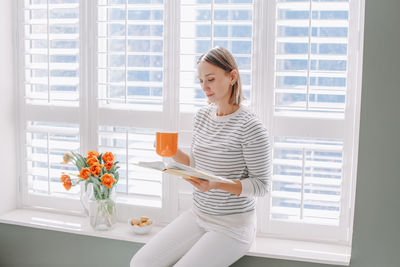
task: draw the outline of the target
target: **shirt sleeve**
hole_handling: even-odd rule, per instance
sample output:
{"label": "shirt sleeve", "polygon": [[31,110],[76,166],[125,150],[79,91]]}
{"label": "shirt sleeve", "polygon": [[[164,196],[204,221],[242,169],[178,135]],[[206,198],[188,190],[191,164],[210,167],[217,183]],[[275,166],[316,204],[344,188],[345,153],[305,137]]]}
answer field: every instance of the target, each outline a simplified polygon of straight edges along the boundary
{"label": "shirt sleeve", "polygon": [[271,150],[269,138],[267,131],[260,121],[253,121],[244,128],[244,136],[243,153],[245,162],[248,169],[248,178],[241,179],[242,189],[241,196],[252,196],[261,197],[266,195],[269,190],[272,171],[272,167]]}

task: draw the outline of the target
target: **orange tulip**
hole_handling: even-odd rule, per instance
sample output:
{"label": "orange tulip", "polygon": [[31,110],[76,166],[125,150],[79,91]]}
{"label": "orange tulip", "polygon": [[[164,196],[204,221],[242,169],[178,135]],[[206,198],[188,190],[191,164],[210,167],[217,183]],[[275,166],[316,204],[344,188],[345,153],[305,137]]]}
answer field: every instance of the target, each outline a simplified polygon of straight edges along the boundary
{"label": "orange tulip", "polygon": [[68,192],[71,188],[72,184],[72,182],[70,180],[65,182],[64,181],[63,185]]}
{"label": "orange tulip", "polygon": [[100,178],[101,180],[101,184],[105,185],[106,187],[111,188],[112,186],[116,181],[112,175],[107,173],[105,174]]}
{"label": "orange tulip", "polygon": [[67,180],[70,180],[70,176],[65,174],[63,174],[60,179],[63,183],[64,182]]}
{"label": "orange tulip", "polygon": [[85,180],[89,178],[90,176],[90,172],[91,172],[89,168],[82,168],[80,173],[79,176],[81,178],[85,179]]}
{"label": "orange tulip", "polygon": [[107,171],[109,171],[113,165],[115,163],[111,162],[107,162],[103,165],[106,167]]}
{"label": "orange tulip", "polygon": [[98,164],[99,163],[97,158],[93,157],[91,157],[87,159],[87,162],[89,166],[91,166],[97,163]]}
{"label": "orange tulip", "polygon": [[60,179],[63,183],[63,185],[67,191],[71,189],[72,183],[70,177],[71,176],[66,175],[62,175]]}
{"label": "orange tulip", "polygon": [[88,151],[88,157],[86,158],[92,158],[93,157],[98,158],[99,157],[99,153],[96,151]]}
{"label": "orange tulip", "polygon": [[106,163],[108,162],[112,162],[114,161],[114,157],[113,153],[109,152],[107,152],[103,155],[103,159]]}
{"label": "orange tulip", "polygon": [[96,163],[90,166],[90,172],[93,174],[91,175],[98,176],[99,176],[102,168],[102,165],[98,164],[100,163]]}

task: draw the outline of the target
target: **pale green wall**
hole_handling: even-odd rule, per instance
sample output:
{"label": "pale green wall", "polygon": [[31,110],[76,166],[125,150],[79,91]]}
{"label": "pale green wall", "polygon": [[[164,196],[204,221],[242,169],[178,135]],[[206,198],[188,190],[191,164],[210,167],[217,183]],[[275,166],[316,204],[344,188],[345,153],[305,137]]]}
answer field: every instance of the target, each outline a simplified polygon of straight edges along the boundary
{"label": "pale green wall", "polygon": [[[361,126],[355,218],[351,267],[400,267],[400,193],[400,177],[399,173],[400,165],[400,73],[399,69],[400,59],[400,0],[366,0],[366,14],[362,103]],[[43,267],[64,266],[127,266],[131,255],[141,246],[133,243],[54,232],[0,224],[0,266],[39,266]],[[244,257],[236,263],[235,267],[247,266],[290,267],[318,266],[323,267],[329,265],[324,265],[250,257]]]}

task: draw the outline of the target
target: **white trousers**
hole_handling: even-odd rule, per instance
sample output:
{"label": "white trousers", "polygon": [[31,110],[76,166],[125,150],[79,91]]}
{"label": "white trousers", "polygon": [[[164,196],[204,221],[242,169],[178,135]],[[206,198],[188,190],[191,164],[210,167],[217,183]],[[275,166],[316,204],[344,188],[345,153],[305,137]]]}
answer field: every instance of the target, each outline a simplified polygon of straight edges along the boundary
{"label": "white trousers", "polygon": [[244,255],[249,249],[251,245],[240,241],[221,233],[213,231],[207,231],[197,225],[195,215],[189,210],[182,214],[161,231],[135,254],[131,260],[130,267],[161,267],[165,266],[186,267],[226,267],[232,264]]}

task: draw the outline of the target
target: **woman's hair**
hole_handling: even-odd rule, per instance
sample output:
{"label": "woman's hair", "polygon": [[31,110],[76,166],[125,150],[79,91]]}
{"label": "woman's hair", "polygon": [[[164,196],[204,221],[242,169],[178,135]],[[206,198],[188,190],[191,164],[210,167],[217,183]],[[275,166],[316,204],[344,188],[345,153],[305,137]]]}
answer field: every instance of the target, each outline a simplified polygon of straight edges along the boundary
{"label": "woman's hair", "polygon": [[200,56],[197,62],[198,65],[201,61],[205,61],[218,67],[224,70],[228,74],[233,70],[237,70],[238,74],[236,82],[233,84],[229,101],[229,104],[239,105],[244,98],[242,91],[241,81],[237,64],[232,54],[226,49],[218,46],[211,49],[205,53]]}

